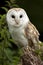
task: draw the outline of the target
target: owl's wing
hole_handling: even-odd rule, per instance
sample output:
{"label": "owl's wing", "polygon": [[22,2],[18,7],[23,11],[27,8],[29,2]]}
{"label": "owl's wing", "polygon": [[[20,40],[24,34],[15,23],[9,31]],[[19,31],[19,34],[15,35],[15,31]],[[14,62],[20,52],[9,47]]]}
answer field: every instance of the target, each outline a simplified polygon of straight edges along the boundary
{"label": "owl's wing", "polygon": [[34,25],[33,25],[30,21],[25,29],[25,33],[28,40],[29,41],[33,43],[37,43],[39,40],[39,35],[40,35],[38,31]]}

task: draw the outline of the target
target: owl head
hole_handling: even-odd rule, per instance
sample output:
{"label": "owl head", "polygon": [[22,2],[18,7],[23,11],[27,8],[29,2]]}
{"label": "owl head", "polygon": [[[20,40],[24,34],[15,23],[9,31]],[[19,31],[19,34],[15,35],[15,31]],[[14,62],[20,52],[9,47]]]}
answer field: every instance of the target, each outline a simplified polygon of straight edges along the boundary
{"label": "owl head", "polygon": [[24,9],[20,8],[14,8],[10,9],[7,13],[6,18],[8,25],[12,26],[17,27],[25,26],[29,21],[29,19]]}

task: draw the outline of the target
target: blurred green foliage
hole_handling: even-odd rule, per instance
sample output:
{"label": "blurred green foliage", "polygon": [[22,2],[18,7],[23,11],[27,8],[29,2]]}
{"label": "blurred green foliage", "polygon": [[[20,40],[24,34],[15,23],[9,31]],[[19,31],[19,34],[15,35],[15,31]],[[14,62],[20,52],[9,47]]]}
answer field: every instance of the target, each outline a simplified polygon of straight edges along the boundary
{"label": "blurred green foliage", "polygon": [[[20,49],[15,45],[9,33],[6,21],[6,14],[1,15],[0,13],[0,65],[17,65],[19,63],[21,54],[22,53]],[[18,4],[17,6],[14,0],[10,0],[10,1],[5,0],[6,4],[5,7],[0,7],[3,9],[7,12],[10,7],[11,9],[14,5],[14,7],[18,7]],[[7,6],[9,7],[6,7]]]}

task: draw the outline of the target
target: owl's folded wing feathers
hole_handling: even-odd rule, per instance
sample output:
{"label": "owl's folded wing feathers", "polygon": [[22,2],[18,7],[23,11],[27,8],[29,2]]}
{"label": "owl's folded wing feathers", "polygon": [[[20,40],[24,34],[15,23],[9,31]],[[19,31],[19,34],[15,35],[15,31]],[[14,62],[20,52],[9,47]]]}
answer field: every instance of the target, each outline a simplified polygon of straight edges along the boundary
{"label": "owl's folded wing feathers", "polygon": [[38,31],[34,25],[33,25],[30,21],[25,29],[25,32],[27,39],[33,43],[38,43],[39,41],[39,35],[40,35]]}

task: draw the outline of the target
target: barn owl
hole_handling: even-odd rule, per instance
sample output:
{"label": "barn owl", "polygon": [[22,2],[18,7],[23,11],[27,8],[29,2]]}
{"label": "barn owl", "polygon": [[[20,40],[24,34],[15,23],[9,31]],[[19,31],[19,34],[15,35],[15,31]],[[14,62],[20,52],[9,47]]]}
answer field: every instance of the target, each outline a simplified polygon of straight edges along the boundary
{"label": "barn owl", "polygon": [[6,15],[6,20],[8,25],[9,31],[16,45],[19,46],[24,47],[30,45],[31,47],[31,44],[35,44],[34,45],[39,42],[39,35],[40,35],[38,31],[35,26],[31,23],[28,16],[27,15],[25,10],[21,8],[13,8],[9,10]]}

